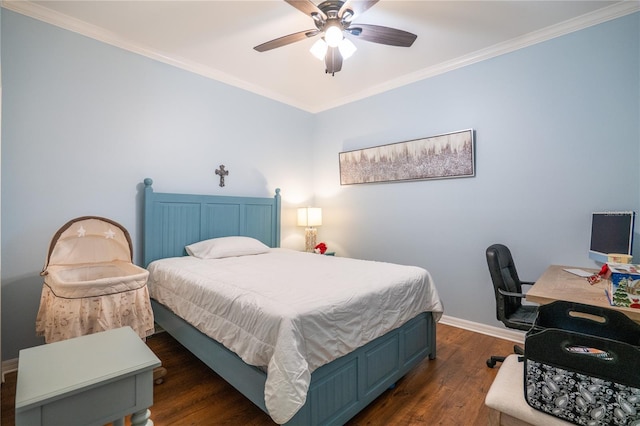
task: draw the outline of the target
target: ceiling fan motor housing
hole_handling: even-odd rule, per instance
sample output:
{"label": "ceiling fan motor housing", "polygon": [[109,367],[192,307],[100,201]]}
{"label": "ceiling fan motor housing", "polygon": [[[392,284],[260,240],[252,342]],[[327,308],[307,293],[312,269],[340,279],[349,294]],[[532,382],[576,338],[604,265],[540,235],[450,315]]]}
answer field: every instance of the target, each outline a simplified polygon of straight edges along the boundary
{"label": "ceiling fan motor housing", "polygon": [[354,14],[353,10],[346,8],[340,16],[340,12],[345,2],[340,0],[326,0],[318,5],[317,8],[325,14],[326,18],[317,13],[311,14],[317,29],[320,31],[325,31],[328,26],[334,25],[338,27],[342,30],[346,30],[349,26],[351,22],[350,21]]}

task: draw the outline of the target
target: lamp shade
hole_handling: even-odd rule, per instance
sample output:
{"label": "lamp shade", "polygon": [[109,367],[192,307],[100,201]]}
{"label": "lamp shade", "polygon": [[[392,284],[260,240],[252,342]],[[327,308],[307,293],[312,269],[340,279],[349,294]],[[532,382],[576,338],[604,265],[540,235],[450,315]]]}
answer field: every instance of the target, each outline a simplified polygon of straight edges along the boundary
{"label": "lamp shade", "polygon": [[310,53],[311,52],[313,56],[322,61],[324,60],[328,47],[327,43],[321,38],[314,43],[310,49]]}
{"label": "lamp shade", "polygon": [[357,49],[355,45],[354,45],[349,39],[345,38],[339,43],[338,48],[343,59],[345,60],[349,58],[354,54]]}
{"label": "lamp shade", "polygon": [[343,34],[341,29],[336,25],[330,25],[325,31],[325,40],[329,47],[337,47],[343,38]]}
{"label": "lamp shade", "polygon": [[307,207],[302,208],[298,208],[298,214],[297,225],[309,227],[320,226],[322,225],[322,208]]}

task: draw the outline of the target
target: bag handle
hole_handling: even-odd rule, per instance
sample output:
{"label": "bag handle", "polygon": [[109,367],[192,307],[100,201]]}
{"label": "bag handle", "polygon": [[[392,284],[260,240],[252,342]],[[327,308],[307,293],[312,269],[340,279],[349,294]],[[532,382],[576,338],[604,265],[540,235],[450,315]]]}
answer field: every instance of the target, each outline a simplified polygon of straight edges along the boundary
{"label": "bag handle", "polygon": [[554,328],[602,337],[624,342],[636,346],[640,346],[640,326],[621,312],[612,309],[572,302],[560,301],[539,306],[538,313],[532,332],[534,333],[547,328]]}

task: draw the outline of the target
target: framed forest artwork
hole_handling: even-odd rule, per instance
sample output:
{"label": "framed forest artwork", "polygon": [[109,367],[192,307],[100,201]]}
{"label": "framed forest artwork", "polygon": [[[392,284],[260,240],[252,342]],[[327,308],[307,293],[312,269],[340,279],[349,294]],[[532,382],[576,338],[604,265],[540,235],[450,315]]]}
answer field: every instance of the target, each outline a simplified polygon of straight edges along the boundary
{"label": "framed forest artwork", "polygon": [[340,181],[341,185],[369,183],[471,177],[475,176],[475,136],[473,128],[460,131],[418,139],[339,153],[340,173]]}

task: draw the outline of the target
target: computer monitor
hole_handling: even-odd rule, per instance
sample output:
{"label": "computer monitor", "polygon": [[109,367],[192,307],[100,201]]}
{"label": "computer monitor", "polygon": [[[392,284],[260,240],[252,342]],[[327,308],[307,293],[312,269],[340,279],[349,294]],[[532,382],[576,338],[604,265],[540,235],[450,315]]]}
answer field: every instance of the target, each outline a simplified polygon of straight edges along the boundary
{"label": "computer monitor", "polygon": [[634,227],[635,212],[629,211],[625,212],[599,212],[593,213],[592,218],[591,237],[589,257],[594,260],[605,263],[608,259],[608,254],[612,253],[621,254],[632,255],[632,250]]}

